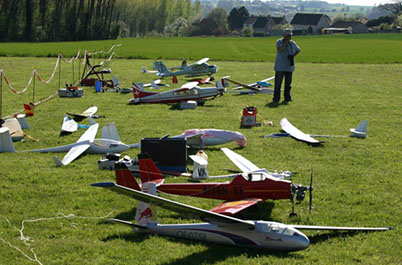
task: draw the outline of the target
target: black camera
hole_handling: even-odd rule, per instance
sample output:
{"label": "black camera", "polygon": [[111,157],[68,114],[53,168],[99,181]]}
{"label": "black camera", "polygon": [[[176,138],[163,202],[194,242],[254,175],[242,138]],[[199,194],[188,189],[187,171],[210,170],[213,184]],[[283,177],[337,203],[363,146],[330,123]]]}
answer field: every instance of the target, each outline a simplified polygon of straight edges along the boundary
{"label": "black camera", "polygon": [[288,58],[290,62],[290,66],[294,66],[294,55],[288,55]]}

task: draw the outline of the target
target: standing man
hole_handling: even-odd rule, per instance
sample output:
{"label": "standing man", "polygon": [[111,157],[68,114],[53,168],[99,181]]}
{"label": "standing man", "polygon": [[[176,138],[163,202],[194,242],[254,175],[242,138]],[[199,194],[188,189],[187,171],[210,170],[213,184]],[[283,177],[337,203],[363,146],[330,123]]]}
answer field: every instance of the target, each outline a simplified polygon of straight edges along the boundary
{"label": "standing man", "polygon": [[300,51],[299,46],[295,42],[290,39],[293,34],[291,28],[286,28],[283,32],[283,38],[277,40],[276,45],[277,51],[274,68],[275,72],[275,84],[273,102],[279,102],[280,98],[281,86],[284,77],[285,81],[284,96],[285,102],[292,101],[290,93],[292,80],[292,74],[295,68],[294,63],[294,57],[298,55]]}

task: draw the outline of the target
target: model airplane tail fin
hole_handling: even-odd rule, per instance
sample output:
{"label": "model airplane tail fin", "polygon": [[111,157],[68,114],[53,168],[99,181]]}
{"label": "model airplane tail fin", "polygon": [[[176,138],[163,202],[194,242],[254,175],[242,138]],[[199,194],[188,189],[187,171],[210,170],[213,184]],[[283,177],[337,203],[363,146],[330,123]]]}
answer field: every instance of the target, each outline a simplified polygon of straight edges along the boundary
{"label": "model airplane tail fin", "polygon": [[181,66],[183,69],[187,67],[187,62],[185,58],[183,58]]}
{"label": "model airplane tail fin", "polygon": [[148,96],[153,95],[158,93],[152,92],[143,91],[145,90],[142,87],[141,89],[138,83],[133,83],[133,90],[134,98],[139,98]]}
{"label": "model airplane tail fin", "polygon": [[157,68],[158,70],[158,74],[162,74],[168,72],[168,69],[167,68],[162,61],[160,61],[157,67],[159,68]]}
{"label": "model airplane tail fin", "polygon": [[151,87],[154,89],[159,89],[158,85],[153,81],[151,81]]}
{"label": "model airplane tail fin", "polygon": [[138,157],[139,166],[141,181],[143,183],[150,182],[154,182],[158,185],[162,184],[164,180],[164,179],[162,175],[157,167],[151,158],[146,154],[139,154]]}
{"label": "model airplane tail fin", "polygon": [[108,139],[118,141],[120,142],[120,138],[116,128],[115,123],[110,123],[108,124],[102,128],[102,138],[104,139]]}
{"label": "model airplane tail fin", "polygon": [[[139,225],[154,226],[158,224],[157,212],[157,208],[155,205],[151,205],[142,201],[139,201],[137,207],[135,218]],[[142,192],[157,196],[156,195],[156,187],[155,183],[151,182],[147,182],[149,183],[144,183],[142,186]]]}
{"label": "model airplane tail fin", "polygon": [[353,128],[349,130],[353,133],[350,136],[354,137],[365,138],[367,133],[367,128],[368,122],[367,120],[363,120],[355,129]]}
{"label": "model airplane tail fin", "polygon": [[0,153],[3,152],[15,152],[15,149],[12,140],[9,130],[10,129],[6,127],[2,127],[1,129],[0,127]]}
{"label": "model airplane tail fin", "polygon": [[115,165],[115,169],[116,183],[122,186],[130,188],[136,190],[141,190],[140,186],[130,171],[125,163],[116,163]]}
{"label": "model airplane tail fin", "polygon": [[[193,170],[192,177],[195,179],[205,179],[209,177],[207,169],[208,162],[206,157],[198,154],[197,155],[193,155],[189,156],[193,161]],[[206,154],[202,152],[204,151],[199,151],[203,153],[200,154]]]}
{"label": "model airplane tail fin", "polygon": [[55,163],[56,167],[60,167],[64,165],[60,159],[56,156],[54,156],[53,159]]}

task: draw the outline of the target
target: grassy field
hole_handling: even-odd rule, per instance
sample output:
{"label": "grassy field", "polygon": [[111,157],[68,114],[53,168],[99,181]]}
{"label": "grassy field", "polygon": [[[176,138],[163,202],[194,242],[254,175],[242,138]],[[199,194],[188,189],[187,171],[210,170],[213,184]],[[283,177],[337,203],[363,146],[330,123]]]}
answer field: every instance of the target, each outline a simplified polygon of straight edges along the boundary
{"label": "grassy field", "polygon": [[[124,58],[133,59],[169,59],[178,60],[183,57],[189,60],[198,60],[205,57],[211,58],[211,62],[216,61],[249,61],[272,62],[275,57],[275,42],[280,37],[254,38],[196,38],[130,38],[106,41],[69,42],[51,43],[7,43],[0,43],[0,56],[26,56],[55,57],[61,51],[66,57],[76,56],[78,48],[92,52],[103,50],[107,50],[114,44],[122,44],[122,48],[116,48],[116,53]],[[298,62],[322,63],[402,63],[402,34],[360,34],[356,35],[301,36],[292,37],[303,50],[298,58]]]}
{"label": "grassy field", "polygon": [[[248,211],[245,217],[251,219],[272,220],[285,223],[348,226],[395,226],[393,231],[377,233],[342,233],[308,232],[312,245],[306,250],[294,253],[278,253],[259,250],[203,244],[190,241],[134,234],[128,227],[104,222],[106,218],[133,219],[136,201],[103,190],[90,187],[90,183],[114,180],[114,172],[97,170],[98,155],[85,155],[64,168],[56,168],[51,157],[55,154],[0,153],[0,260],[1,264],[35,264],[12,246],[17,247],[32,259],[35,253],[42,264],[309,264],[400,264],[402,246],[400,177],[402,167],[400,162],[402,139],[399,130],[401,126],[401,64],[392,64],[393,60],[389,58],[381,64],[321,63],[297,62],[293,90],[293,102],[272,107],[270,95],[238,96],[229,93],[193,110],[180,111],[167,105],[126,105],[131,96],[112,93],[96,94],[89,88],[85,88],[84,97],[79,99],[63,99],[57,97],[37,107],[34,117],[27,119],[32,128],[25,132],[40,140],[37,144],[28,140],[14,144],[18,151],[68,144],[75,141],[83,134],[82,130],[65,137],[58,136],[65,111],[80,112],[94,104],[100,108],[98,114],[107,116],[97,120],[101,126],[110,122],[115,122],[123,143],[137,143],[144,137],[158,137],[166,134],[175,135],[191,128],[216,128],[240,131],[248,138],[247,148],[240,149],[234,144],[225,145],[260,166],[272,170],[288,170],[300,173],[292,180],[296,183],[308,184],[311,167],[314,171],[314,210],[308,215],[308,202],[295,206],[299,217],[293,220],[288,217],[291,207],[288,201],[267,201]],[[260,136],[280,131],[279,120],[285,117],[305,133],[345,135],[363,119],[369,119],[367,139],[341,138],[330,138],[320,147],[313,147],[291,139],[260,138]],[[29,58],[1,57],[1,63],[9,79],[17,90],[25,86],[31,70],[35,67],[45,80],[53,70],[55,58]],[[273,62],[238,62],[222,61],[217,63],[220,70],[216,77],[231,75],[233,79],[248,82],[273,76]],[[152,60],[113,60],[110,66],[125,87],[134,81],[149,82],[152,76],[139,74],[142,66],[152,67]],[[274,122],[274,127],[239,128],[240,112],[245,105],[257,106],[261,117]],[[206,148],[209,159],[209,175],[227,174],[237,169],[218,148]],[[3,114],[7,115],[22,108],[22,104],[32,100],[32,88],[23,97],[12,93],[3,83]],[[206,209],[214,208],[220,201],[163,195],[168,198]],[[168,211],[159,210],[160,223],[182,223],[195,221]],[[50,95],[58,86],[57,74],[54,82],[47,86],[35,83],[35,99]],[[72,82],[72,66],[62,63],[61,84]],[[22,221],[43,218],[35,222],[24,221],[23,240],[20,233]],[[134,149],[125,153],[133,158],[140,152]],[[172,178],[166,182],[186,182],[184,178]],[[167,65],[177,65],[180,61],[167,61]],[[349,46],[355,40],[351,38],[343,46]],[[388,51],[381,50],[384,57],[389,56]],[[383,41],[401,43],[396,39]]]}

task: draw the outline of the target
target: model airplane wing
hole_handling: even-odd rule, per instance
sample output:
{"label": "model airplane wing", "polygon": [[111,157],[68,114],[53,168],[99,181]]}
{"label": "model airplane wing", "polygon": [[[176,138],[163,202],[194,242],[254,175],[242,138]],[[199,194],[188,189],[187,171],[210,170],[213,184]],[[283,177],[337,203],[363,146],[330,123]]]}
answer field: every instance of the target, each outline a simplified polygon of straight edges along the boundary
{"label": "model airplane wing", "polygon": [[[267,82],[268,81],[269,81],[275,78],[275,76],[274,76],[267,78],[268,79],[260,80],[260,81],[249,84],[247,85],[250,86],[254,86],[252,87],[259,85],[260,85]],[[272,84],[267,83],[267,85],[271,85]],[[234,88],[237,89],[239,88]]]}
{"label": "model airplane wing", "polygon": [[[90,144],[81,144],[76,146],[75,146],[70,149],[61,162],[64,165],[66,165],[72,162],[73,161],[87,150],[90,146]],[[56,162],[57,167],[58,166],[62,166],[60,164]]]}
{"label": "model airplane wing", "polygon": [[301,230],[324,230],[339,231],[343,230],[348,231],[380,231],[391,230],[394,228],[392,227],[344,227],[324,226],[318,226],[300,225],[287,225],[296,229]]}
{"label": "model airplane wing", "polygon": [[235,227],[253,229],[255,226],[254,222],[239,219],[227,216],[191,206],[170,200],[145,193],[138,191],[116,184],[112,182],[105,182],[103,183],[97,183],[90,185],[109,189],[120,194],[125,195],[144,202],[169,210],[176,212],[180,214],[184,214],[192,218],[207,222],[223,227]]}
{"label": "model airplane wing", "polygon": [[211,209],[211,212],[227,215],[234,215],[258,203],[263,201],[262,199],[254,198],[250,199],[247,199],[235,201],[231,201],[225,202]]}
{"label": "model airplane wing", "polygon": [[81,136],[77,142],[89,141],[91,142],[95,139],[99,125],[98,123],[91,125],[89,129]]}
{"label": "model airplane wing", "polygon": [[295,127],[285,118],[280,121],[280,123],[282,128],[285,132],[290,134],[293,137],[301,141],[308,142],[308,143],[317,144],[322,142],[320,141],[319,141],[304,133]]}
{"label": "model airplane wing", "polygon": [[271,76],[273,77],[270,77],[266,79],[259,81],[261,82],[265,82],[275,79],[275,76]]}
{"label": "model airplane wing", "polygon": [[193,65],[200,65],[205,63],[210,59],[208,58],[204,58],[194,63]]}
{"label": "model airplane wing", "polygon": [[236,88],[233,89],[247,89],[257,92],[261,92],[261,89],[250,85],[239,82],[228,78],[225,78],[229,81],[242,87]]}
{"label": "model airplane wing", "polygon": [[198,82],[190,82],[185,84],[180,88],[185,89],[191,89],[197,86],[198,84]]}
{"label": "model airplane wing", "polygon": [[62,129],[61,127],[61,132],[69,132],[71,133],[77,131],[78,127],[78,124],[72,119],[67,115],[65,115],[63,120]]}
{"label": "model airplane wing", "polygon": [[69,112],[66,112],[66,114],[71,115],[77,117],[90,117],[94,115],[97,112],[98,108],[99,107],[93,106],[91,107],[82,113],[78,114]]}
{"label": "model airplane wing", "polygon": [[251,162],[250,161],[227,148],[221,148],[221,149],[230,160],[243,172],[246,173],[260,170],[260,168],[255,165]]}

